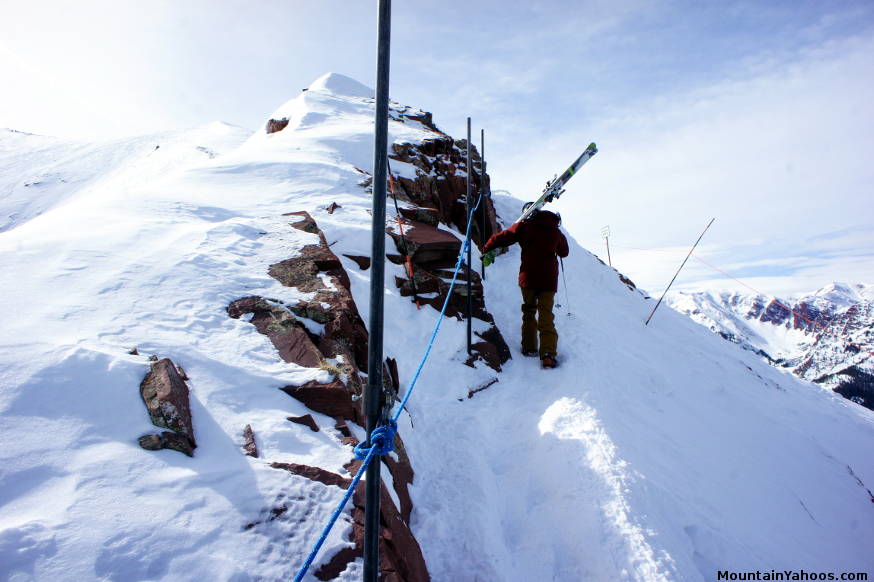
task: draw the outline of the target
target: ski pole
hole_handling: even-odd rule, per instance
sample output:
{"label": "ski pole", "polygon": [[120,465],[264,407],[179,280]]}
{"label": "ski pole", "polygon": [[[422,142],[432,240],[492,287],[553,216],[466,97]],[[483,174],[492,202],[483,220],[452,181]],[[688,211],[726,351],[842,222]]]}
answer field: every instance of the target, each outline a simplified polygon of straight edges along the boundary
{"label": "ski pole", "polygon": [[571,314],[568,288],[566,280],[565,271],[563,265],[563,258],[559,256],[562,276],[566,297],[566,302],[568,307],[568,311],[567,316],[569,317],[573,314]]}

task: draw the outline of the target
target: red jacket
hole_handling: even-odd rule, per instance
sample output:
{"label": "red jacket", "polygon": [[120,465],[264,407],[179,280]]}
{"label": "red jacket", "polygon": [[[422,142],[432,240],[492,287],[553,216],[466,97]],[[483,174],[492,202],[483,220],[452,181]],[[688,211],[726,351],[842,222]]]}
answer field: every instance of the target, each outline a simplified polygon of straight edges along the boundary
{"label": "red jacket", "polygon": [[519,287],[532,290],[557,292],[558,270],[558,262],[556,257],[567,257],[569,252],[567,240],[559,228],[560,221],[557,215],[548,211],[539,211],[534,217],[514,224],[507,229],[493,235],[482,249],[484,253],[500,247],[506,247],[518,242],[521,248],[521,261],[519,277]]}

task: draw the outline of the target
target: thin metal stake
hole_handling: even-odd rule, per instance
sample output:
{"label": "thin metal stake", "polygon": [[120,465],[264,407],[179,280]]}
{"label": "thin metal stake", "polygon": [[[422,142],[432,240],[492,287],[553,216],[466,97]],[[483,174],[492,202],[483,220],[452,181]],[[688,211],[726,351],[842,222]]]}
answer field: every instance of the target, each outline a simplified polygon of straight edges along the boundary
{"label": "thin metal stake", "polygon": [[[390,62],[391,0],[378,0],[377,78],[376,83],[372,225],[371,267],[368,354],[368,383],[365,396],[365,405],[367,420],[367,446],[371,446],[370,435],[384,420],[383,353],[383,336],[386,192],[388,155],[387,150],[389,68]],[[381,458],[377,457],[369,464],[366,473],[363,581],[368,582],[377,582],[379,574],[379,565]]]}
{"label": "thin metal stake", "polygon": [[713,217],[690,250],[688,254],[670,282],[668,286],[658,301],[645,323],[646,326],[652,318],[664,297],[677,277],[690,256],[706,232],[715,220]]}
{"label": "thin metal stake", "polygon": [[[486,165],[484,153],[484,129],[481,129],[481,149],[480,153],[481,159],[481,174],[480,179],[481,197],[485,195],[486,191],[485,181],[486,177]],[[481,209],[481,216],[480,241],[481,245],[485,245],[486,221],[487,212],[486,212],[485,207]],[[485,264],[481,262],[481,280],[485,282]]]}
{"label": "thin metal stake", "polygon": [[[472,253],[472,245],[468,245],[467,254],[467,338],[467,352],[470,356],[472,352],[472,269],[471,265]],[[471,175],[472,171],[471,150],[471,118],[467,117],[467,147],[466,151],[467,165],[466,200],[467,218],[469,223],[471,217],[472,207],[471,203],[472,191],[472,186]]]}
{"label": "thin metal stake", "polygon": [[602,228],[602,234],[605,238],[608,257],[608,263],[612,268],[612,260],[610,255],[609,238],[610,234],[610,230],[609,225]]}

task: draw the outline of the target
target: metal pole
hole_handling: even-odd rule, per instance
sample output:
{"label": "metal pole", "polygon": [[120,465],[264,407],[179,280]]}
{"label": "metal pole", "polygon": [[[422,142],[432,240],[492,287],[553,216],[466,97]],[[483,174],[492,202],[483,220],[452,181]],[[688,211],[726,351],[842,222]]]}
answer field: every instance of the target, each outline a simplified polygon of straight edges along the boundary
{"label": "metal pole", "polygon": [[[468,245],[466,263],[467,261],[467,351],[470,356],[472,349],[472,284],[471,280],[472,272],[471,264],[472,250]],[[471,138],[471,118],[467,117],[467,148],[466,152],[467,162],[466,205],[467,213],[467,220],[470,221],[472,209],[471,199],[472,193],[472,185],[471,176],[472,170],[471,151],[472,147]]]}
{"label": "metal pole", "polygon": [[610,256],[609,242],[610,230],[609,224],[601,229],[602,236],[604,236],[606,241],[608,258],[608,263],[612,268],[612,260]]}
{"label": "metal pole", "polygon": [[[486,175],[486,165],[484,153],[484,129],[481,129],[481,148],[480,152],[481,160],[481,196],[485,197],[486,193],[486,187],[485,183]],[[481,210],[481,223],[480,236],[482,246],[486,243],[485,237],[486,229],[486,217],[487,213],[484,206]],[[484,263],[481,263],[481,280],[485,282],[485,267]]]}
{"label": "metal pole", "polygon": [[[384,292],[386,187],[388,156],[387,132],[388,122],[391,0],[378,0],[377,78],[376,85],[373,182],[371,267],[368,354],[368,383],[364,401],[367,419],[367,446],[371,445],[369,435],[380,425],[384,409],[383,365],[383,326]],[[368,582],[377,582],[379,561],[381,458],[376,456],[368,466],[366,473],[364,545],[364,564],[363,581]]]}
{"label": "metal pole", "polygon": [[656,310],[680,272],[690,256],[706,232],[715,220],[714,217],[708,224],[702,232],[677,271],[666,289],[658,301],[645,323],[646,326],[652,318]]}

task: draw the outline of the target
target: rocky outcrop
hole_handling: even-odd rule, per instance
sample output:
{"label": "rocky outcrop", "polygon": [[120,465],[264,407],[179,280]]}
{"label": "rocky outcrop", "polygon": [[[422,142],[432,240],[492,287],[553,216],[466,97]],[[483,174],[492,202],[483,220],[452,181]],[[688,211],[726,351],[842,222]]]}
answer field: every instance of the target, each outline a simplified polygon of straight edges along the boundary
{"label": "rocky outcrop", "polygon": [[[395,282],[402,296],[410,297],[419,305],[429,305],[439,311],[447,301],[453,271],[462,243],[460,236],[440,226],[448,224],[463,234],[467,227],[466,190],[466,140],[455,142],[450,136],[443,136],[416,144],[394,144],[392,158],[415,167],[415,178],[396,176],[394,194],[406,204],[399,208],[400,216],[387,221],[387,232],[391,237],[400,256],[395,262],[406,264],[406,278],[397,277]],[[480,360],[498,372],[512,354],[486,308],[480,275],[474,269],[471,274],[472,317],[489,324],[487,331],[476,333],[477,337],[471,346],[472,352],[466,363],[472,366]],[[472,241],[481,247],[489,237],[500,229],[491,199],[485,196],[476,212],[472,232]],[[447,316],[462,319],[467,315],[467,268],[465,264],[447,304]],[[475,147],[471,148],[473,193],[490,187],[488,175],[483,173],[479,155]]]}
{"label": "rocky outcrop", "polygon": [[[467,224],[466,195],[466,140],[455,140],[445,135],[417,143],[392,144],[392,159],[415,167],[415,178],[399,175],[394,177],[397,187],[395,191],[399,198],[422,210],[417,211],[435,215],[440,223],[453,226],[460,232],[465,232]],[[481,247],[490,236],[500,230],[495,210],[490,198],[485,196],[476,213],[472,231],[473,242]],[[471,149],[473,204],[480,190],[490,191],[489,176],[482,171],[482,161],[474,145]],[[419,217],[413,220],[427,221]]]}
{"label": "rocky outcrop", "polygon": [[817,336],[815,341],[801,359],[800,364],[793,370],[797,375],[832,389],[843,396],[874,411],[874,346],[874,305],[869,300],[852,306],[836,316]]}
{"label": "rocky outcrop", "polygon": [[309,414],[299,416],[291,416],[287,417],[287,420],[294,423],[309,427],[313,432],[319,432],[320,429],[314,418]]}
{"label": "rocky outcrop", "polygon": [[140,386],[140,393],[154,425],[168,430],[159,434],[144,435],[138,439],[140,446],[149,450],[156,450],[166,448],[177,450],[191,457],[196,447],[189,398],[189,389],[174,363],[166,358],[153,363]]}
{"label": "rocky outcrop", "polygon": [[255,439],[254,432],[251,425],[245,425],[243,432],[243,448],[246,455],[255,458],[259,457],[257,446]]}
{"label": "rocky outcrop", "polygon": [[286,117],[278,120],[274,119],[270,119],[267,123],[266,128],[266,133],[270,134],[278,132],[284,129],[288,125],[289,121]]}
{"label": "rocky outcrop", "polygon": [[[380,540],[380,580],[384,582],[427,582],[430,578],[419,544],[407,526],[408,517],[402,516],[383,482],[380,493],[380,522],[382,533]],[[336,578],[355,560],[363,557],[364,533],[364,501],[366,485],[362,480],[357,486],[352,498],[352,514],[353,522],[349,540],[355,543],[354,547],[341,549],[313,574],[320,580],[331,580]],[[352,484],[350,479],[321,468],[293,463],[272,463],[271,466],[326,485],[346,490]],[[287,505],[271,510],[269,520],[287,512]],[[261,521],[246,525],[247,530]]]}
{"label": "rocky outcrop", "polygon": [[[298,386],[286,386],[281,389],[313,411],[335,418],[335,427],[342,436],[341,442],[351,448],[359,443],[347,426],[350,421],[365,426],[361,395],[363,390],[362,373],[367,367],[367,333],[351,293],[349,278],[339,259],[330,249],[322,232],[311,216],[304,211],[286,214],[292,218],[291,227],[316,235],[318,241],[303,247],[296,256],[269,266],[269,274],[284,285],[312,294],[312,298],[292,304],[257,296],[244,297],[231,303],[227,309],[229,316],[238,319],[246,315],[259,332],[268,337],[283,360],[308,368],[319,368],[333,375],[329,382],[310,381]],[[408,526],[413,506],[409,490],[415,476],[401,438],[395,435],[395,453],[383,457],[383,462],[393,478],[395,493],[402,507],[397,508],[387,491],[383,490],[381,556],[382,580],[421,581],[429,579],[421,551]],[[346,569],[349,563],[363,555],[363,488],[360,496],[356,490],[353,513],[356,521],[350,535],[356,546],[339,551],[315,575],[322,580],[333,579]],[[331,486],[347,488],[352,480],[322,468],[293,463],[272,463],[271,466]],[[389,396],[395,394],[399,387],[396,362],[389,357],[384,368],[384,382]],[[319,427],[311,414],[287,419],[319,432]],[[278,518],[288,510],[287,506],[273,508],[267,521]],[[358,469],[359,461],[352,461],[346,466],[352,475]]]}

